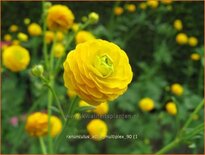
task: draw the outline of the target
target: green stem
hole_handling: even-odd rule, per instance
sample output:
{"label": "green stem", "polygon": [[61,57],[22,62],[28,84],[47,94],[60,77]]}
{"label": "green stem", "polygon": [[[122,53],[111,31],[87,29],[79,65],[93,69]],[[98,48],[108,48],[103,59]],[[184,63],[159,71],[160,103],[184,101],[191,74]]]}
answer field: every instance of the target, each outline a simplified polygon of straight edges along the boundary
{"label": "green stem", "polygon": [[[50,68],[49,68],[51,72],[50,74],[52,74],[54,71],[54,67],[53,69],[54,65],[54,51],[53,51],[56,43],[57,41],[57,36],[55,31],[54,36],[54,38],[53,43],[51,48],[50,59]],[[52,71],[53,71],[53,72],[52,73]]]}
{"label": "green stem", "polygon": [[170,143],[157,152],[155,153],[158,154],[162,154],[167,152],[175,147],[177,146],[175,145],[178,145],[180,141],[178,140],[180,139],[176,139]]}
{"label": "green stem", "polygon": [[43,137],[39,137],[39,140],[41,148],[43,154],[47,154],[46,147],[44,142]]}

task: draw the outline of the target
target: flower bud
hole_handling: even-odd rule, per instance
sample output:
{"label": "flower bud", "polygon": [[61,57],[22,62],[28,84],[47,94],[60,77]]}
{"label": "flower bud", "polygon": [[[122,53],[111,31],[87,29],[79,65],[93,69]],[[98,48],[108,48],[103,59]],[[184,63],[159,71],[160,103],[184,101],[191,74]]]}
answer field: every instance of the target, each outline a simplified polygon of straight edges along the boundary
{"label": "flower bud", "polygon": [[93,24],[97,23],[99,19],[99,16],[96,12],[92,12],[88,15],[90,23]]}
{"label": "flower bud", "polygon": [[42,75],[44,71],[44,67],[41,65],[37,65],[33,67],[31,71],[34,76],[40,77]]}
{"label": "flower bud", "polygon": [[52,3],[50,2],[45,2],[45,6],[44,4],[45,9],[49,9],[52,5]]}

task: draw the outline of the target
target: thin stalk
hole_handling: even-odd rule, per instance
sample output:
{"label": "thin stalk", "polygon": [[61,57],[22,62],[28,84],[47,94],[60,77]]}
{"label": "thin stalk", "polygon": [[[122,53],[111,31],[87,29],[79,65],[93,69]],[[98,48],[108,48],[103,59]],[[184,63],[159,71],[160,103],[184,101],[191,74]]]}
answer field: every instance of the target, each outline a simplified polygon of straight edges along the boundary
{"label": "thin stalk", "polygon": [[47,154],[46,147],[44,142],[43,137],[39,137],[39,140],[41,148],[43,154]]}
{"label": "thin stalk", "polygon": [[178,145],[180,141],[177,139],[176,139],[170,143],[157,152],[155,153],[158,154],[162,154],[167,152],[175,147],[177,146],[175,145]]}

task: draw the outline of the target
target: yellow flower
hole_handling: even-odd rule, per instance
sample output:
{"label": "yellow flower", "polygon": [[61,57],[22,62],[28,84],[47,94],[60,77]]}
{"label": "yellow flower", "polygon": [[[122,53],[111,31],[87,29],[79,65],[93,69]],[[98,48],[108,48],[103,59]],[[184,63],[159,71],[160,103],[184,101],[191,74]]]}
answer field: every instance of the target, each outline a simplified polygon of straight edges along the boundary
{"label": "yellow flower", "polygon": [[150,111],[154,109],[154,101],[150,98],[144,98],[139,101],[139,106],[142,111]]}
{"label": "yellow flower", "polygon": [[33,23],[29,25],[28,28],[28,33],[32,36],[38,36],[42,34],[42,30],[40,26],[40,25],[37,24],[37,23]]}
{"label": "yellow flower", "polygon": [[136,10],[136,6],[133,4],[128,4],[127,6],[126,4],[126,9],[130,12],[135,12]]}
{"label": "yellow flower", "polygon": [[24,42],[28,40],[28,36],[24,33],[20,32],[20,34],[19,32],[17,36],[19,40]]}
{"label": "yellow flower", "polygon": [[189,37],[188,41],[189,45],[193,47],[197,46],[198,42],[198,39],[197,38],[192,36],[193,37]]}
{"label": "yellow flower", "polygon": [[104,102],[96,106],[94,110],[92,111],[95,113],[99,115],[104,115],[108,113],[109,109],[108,103],[106,102]]}
{"label": "yellow flower", "polygon": [[114,10],[114,14],[118,16],[122,14],[124,11],[122,7],[115,7]]}
{"label": "yellow flower", "polygon": [[51,130],[50,131],[51,137],[54,137],[58,135],[62,130],[62,124],[61,120],[57,117],[55,116],[51,116],[50,120],[51,122]]}
{"label": "yellow flower", "polygon": [[62,43],[56,43],[53,50],[54,53],[53,53],[56,58],[58,58],[62,57],[65,53],[65,48]]}
{"label": "yellow flower", "polygon": [[56,38],[58,42],[59,42],[63,41],[64,37],[64,34],[60,31],[58,31],[56,35],[57,38]]}
{"label": "yellow flower", "polygon": [[175,83],[171,85],[171,92],[176,95],[179,96],[181,96],[183,93],[183,89],[182,85],[178,84],[179,83]]}
{"label": "yellow flower", "polygon": [[188,40],[188,39],[187,35],[183,33],[179,33],[176,37],[176,42],[181,45],[187,44]]}
{"label": "yellow flower", "polygon": [[71,98],[75,97],[77,95],[75,91],[71,90],[67,90],[67,95]]}
{"label": "yellow flower", "polygon": [[18,30],[18,26],[16,25],[11,25],[9,29],[11,33],[12,32],[17,32]]}
{"label": "yellow flower", "polygon": [[2,45],[1,50],[2,48],[2,54],[3,52],[3,51],[9,47],[7,44],[3,44],[5,45]]}
{"label": "yellow flower", "polygon": [[54,38],[54,33],[51,31],[46,31],[45,36],[45,40],[47,44],[48,42],[48,44],[52,42]]}
{"label": "yellow flower", "polygon": [[177,113],[177,108],[175,103],[173,102],[168,102],[166,105],[166,111],[171,115],[176,115]]}
{"label": "yellow flower", "polygon": [[72,12],[67,6],[63,5],[53,5],[53,6],[49,8],[47,18],[47,23],[48,27],[50,30],[54,30],[65,31],[72,27],[73,22],[74,20],[74,16]]}
{"label": "yellow flower", "polygon": [[28,50],[18,45],[13,45],[5,49],[5,51],[3,53],[3,64],[9,69],[14,72],[17,72],[25,69],[28,65],[30,61],[30,56]]}
{"label": "yellow flower", "polygon": [[25,18],[24,21],[25,26],[26,25],[30,24],[31,20],[29,18]]}
{"label": "yellow flower", "polygon": [[200,60],[200,55],[197,53],[192,53],[191,55],[191,59],[194,61],[196,61]]}
{"label": "yellow flower", "polygon": [[79,31],[76,36],[75,38],[76,44],[83,43],[87,41],[89,41],[95,39],[95,36],[91,33],[87,31],[82,30],[84,31]]}
{"label": "yellow flower", "polygon": [[127,89],[128,84],[131,82],[133,74],[129,62],[129,60],[125,52],[113,43],[104,40],[98,39],[93,39],[95,40],[88,41],[84,43],[78,44],[76,48],[69,53],[64,63],[64,78],[65,86],[73,90],[85,101],[93,105],[97,105],[103,102],[115,100],[119,96],[123,94]]}
{"label": "yellow flower", "polygon": [[19,45],[20,43],[20,41],[18,40],[13,40],[12,43],[12,45]]}
{"label": "yellow flower", "polygon": [[7,41],[11,41],[12,40],[12,36],[10,34],[6,34],[5,36],[4,34],[4,40]]}
{"label": "yellow flower", "polygon": [[81,114],[80,113],[76,113],[75,112],[74,117],[76,120],[80,120],[81,118]]}
{"label": "yellow flower", "polygon": [[86,102],[82,100],[80,100],[79,105],[79,107],[81,107],[92,106]]}
{"label": "yellow flower", "polygon": [[147,0],[147,5],[152,8],[154,9],[158,7],[159,3],[157,0]]}
{"label": "yellow flower", "polygon": [[141,3],[140,3],[139,7],[141,8],[139,9],[145,10],[147,7],[147,3],[143,2]]}
{"label": "yellow flower", "polygon": [[[40,112],[36,112],[28,116],[27,121],[26,119],[26,124],[25,128],[29,135],[36,137],[40,137],[48,134],[48,115],[44,113]],[[51,128],[50,132],[52,137],[54,137],[60,133],[62,129],[62,123],[60,119],[55,116],[51,116],[50,120],[51,122]]]}
{"label": "yellow flower", "polygon": [[93,120],[89,122],[87,126],[87,130],[93,140],[100,141],[106,138],[108,130],[107,126],[105,122],[99,119],[93,119]]}
{"label": "yellow flower", "polygon": [[48,132],[48,115],[44,113],[40,112],[36,112],[28,116],[27,121],[26,119],[26,124],[25,128],[29,135],[37,137],[43,136],[47,134]]}
{"label": "yellow flower", "polygon": [[170,4],[174,1],[172,0],[162,0],[160,1],[164,4]]}
{"label": "yellow flower", "polygon": [[179,31],[183,29],[183,25],[181,20],[177,19],[176,21],[175,19],[173,26],[174,24],[174,28]]}
{"label": "yellow flower", "polygon": [[72,27],[72,29],[75,33],[76,32],[79,30],[79,24],[78,23],[74,23]]}
{"label": "yellow flower", "polygon": [[90,23],[93,24],[97,23],[99,19],[99,15],[95,12],[91,12],[88,16],[90,18],[88,18]]}

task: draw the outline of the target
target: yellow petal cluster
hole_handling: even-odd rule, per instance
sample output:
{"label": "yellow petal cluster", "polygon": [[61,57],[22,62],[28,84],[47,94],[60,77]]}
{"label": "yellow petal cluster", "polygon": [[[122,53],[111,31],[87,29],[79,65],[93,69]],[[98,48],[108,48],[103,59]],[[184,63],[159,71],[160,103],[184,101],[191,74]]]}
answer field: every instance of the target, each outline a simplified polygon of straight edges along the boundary
{"label": "yellow petal cluster", "polygon": [[127,6],[126,4],[126,9],[130,12],[135,12],[136,10],[136,6],[133,4],[128,4]]}
{"label": "yellow petal cluster", "polygon": [[28,65],[30,61],[30,56],[28,50],[18,45],[13,45],[5,49],[2,56],[3,60],[3,64],[6,65],[4,66],[14,72],[22,71],[22,70],[26,69],[26,68]]}
{"label": "yellow petal cluster", "polygon": [[179,96],[181,96],[182,95],[184,90],[183,89],[182,85],[178,84],[179,83],[175,83],[171,85],[171,92],[176,95]]}
{"label": "yellow petal cluster", "polygon": [[140,3],[139,7],[141,8],[139,9],[145,10],[147,7],[147,3],[143,2],[141,3]]}
{"label": "yellow petal cluster", "polygon": [[118,16],[122,14],[124,11],[125,10],[121,7],[115,7],[114,10],[114,14]]}
{"label": "yellow petal cluster", "polygon": [[47,44],[51,43],[53,41],[54,37],[54,33],[51,31],[46,31],[45,36],[45,40]]}
{"label": "yellow petal cluster", "polygon": [[191,56],[190,56],[193,61],[197,61],[200,60],[200,55],[197,53],[192,53]]}
{"label": "yellow petal cluster", "polygon": [[72,27],[74,19],[74,16],[72,12],[67,6],[63,5],[53,5],[53,6],[49,8],[48,12],[47,19],[46,18],[47,24],[49,29],[52,30],[56,31],[57,30],[61,31],[65,31]]}
{"label": "yellow petal cluster", "polygon": [[87,31],[81,30],[83,31],[79,31],[76,36],[75,38],[76,44],[83,43],[87,41],[95,39],[95,36],[91,33],[88,31]]}
{"label": "yellow petal cluster", "polygon": [[25,33],[19,32],[17,36],[19,40],[24,42],[27,41],[28,41],[28,37]]}
{"label": "yellow petal cluster", "polygon": [[53,53],[56,58],[58,58],[62,57],[65,53],[65,48],[63,44],[61,43],[56,43],[53,49]]}
{"label": "yellow petal cluster", "polygon": [[144,98],[139,101],[139,106],[142,111],[150,111],[154,109],[154,101],[150,98]]}
{"label": "yellow petal cluster", "polygon": [[174,1],[172,0],[162,0],[160,1],[164,4],[170,4]]}
{"label": "yellow petal cluster", "polygon": [[9,34],[5,34],[4,36],[4,40],[7,41],[11,41],[12,40],[12,36]]}
{"label": "yellow petal cluster", "polygon": [[28,27],[28,33],[32,36],[38,36],[42,34],[42,30],[39,24],[35,23],[31,23]]}
{"label": "yellow petal cluster", "polygon": [[18,30],[18,26],[16,25],[11,25],[9,29],[10,32],[17,32]]}
{"label": "yellow petal cluster", "polygon": [[158,7],[159,3],[158,0],[147,0],[147,5],[152,8],[154,9]]}
{"label": "yellow petal cluster", "polygon": [[188,43],[188,38],[186,34],[184,33],[179,33],[176,37],[176,41],[179,45],[183,45]]}
{"label": "yellow petal cluster", "polygon": [[108,103],[106,102],[104,102],[96,106],[94,110],[92,111],[95,113],[99,115],[104,115],[108,113],[109,109]]}
{"label": "yellow petal cluster", "polygon": [[175,20],[173,25],[175,29],[179,31],[183,29],[183,25],[181,20],[177,19],[178,20]]}
{"label": "yellow petal cluster", "polygon": [[[25,128],[29,135],[37,137],[43,136],[48,134],[48,115],[45,113],[40,112],[36,112],[32,114],[30,114],[27,118]],[[51,124],[51,128],[50,132],[52,137],[54,137],[60,133],[62,129],[62,124],[61,120],[57,117],[55,116],[51,116],[50,120]]]}
{"label": "yellow petal cluster", "polygon": [[93,140],[100,141],[106,138],[108,130],[107,126],[105,122],[99,119],[94,119],[90,121],[87,126],[87,130],[90,135],[90,136]]}
{"label": "yellow petal cluster", "polygon": [[193,37],[189,37],[188,41],[189,45],[193,47],[197,46],[198,42],[198,39],[197,38],[192,36]]}
{"label": "yellow petal cluster", "polygon": [[175,103],[173,102],[168,102],[166,105],[166,111],[171,115],[176,115],[177,113],[177,108]]}
{"label": "yellow petal cluster", "polygon": [[81,98],[83,100],[93,105],[97,105],[103,102],[115,100],[119,96],[123,94],[127,89],[128,84],[131,82],[133,75],[130,64],[129,65],[129,60],[125,52],[113,43],[104,40],[98,39],[88,41],[84,43],[78,44],[74,50],[70,51],[64,63],[64,82],[66,87],[75,91]]}

